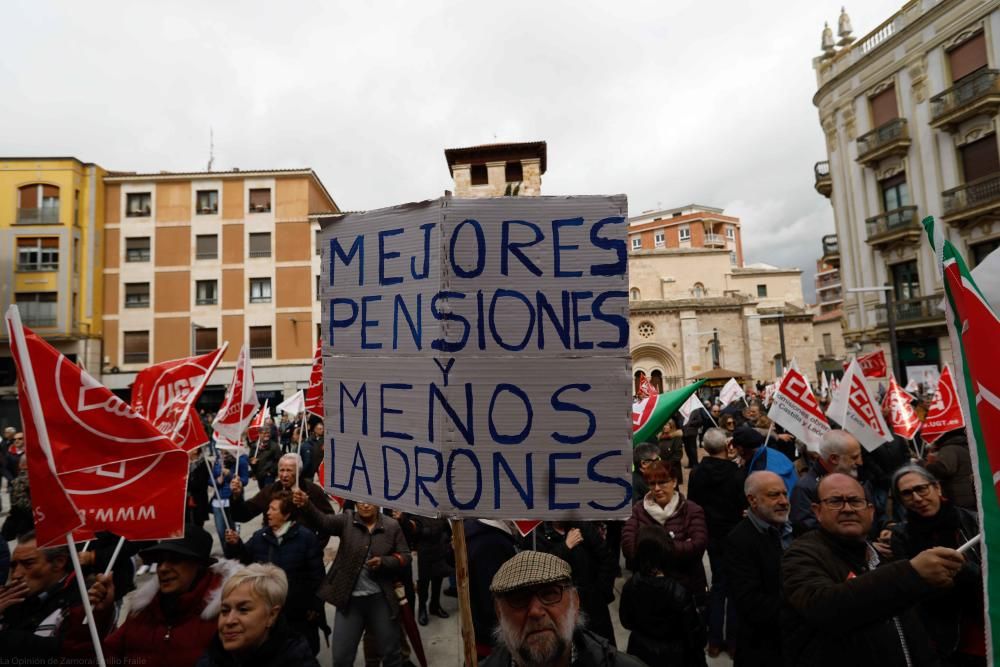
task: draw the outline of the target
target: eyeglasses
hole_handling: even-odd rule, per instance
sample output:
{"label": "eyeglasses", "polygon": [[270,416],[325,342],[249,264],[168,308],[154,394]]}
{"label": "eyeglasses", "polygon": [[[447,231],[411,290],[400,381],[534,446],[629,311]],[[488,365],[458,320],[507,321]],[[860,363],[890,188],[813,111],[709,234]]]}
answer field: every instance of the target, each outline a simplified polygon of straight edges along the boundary
{"label": "eyeglasses", "polygon": [[658,457],[640,459],[640,465],[645,466],[655,462],[663,460],[657,456]]}
{"label": "eyeglasses", "polygon": [[858,497],[833,497],[820,500],[821,503],[834,510],[842,510],[848,505],[852,510],[861,510],[869,505],[867,499]]}
{"label": "eyeglasses", "polygon": [[559,603],[562,599],[566,586],[555,584],[540,587],[517,590],[503,594],[503,598],[507,604],[516,609],[522,609],[527,607],[536,596],[545,606],[551,606]]}
{"label": "eyeglasses", "polygon": [[921,497],[925,497],[929,494],[930,490],[934,483],[927,482],[929,483],[919,484],[907,489],[900,490],[899,493],[900,497],[907,500],[912,498],[915,494]]}

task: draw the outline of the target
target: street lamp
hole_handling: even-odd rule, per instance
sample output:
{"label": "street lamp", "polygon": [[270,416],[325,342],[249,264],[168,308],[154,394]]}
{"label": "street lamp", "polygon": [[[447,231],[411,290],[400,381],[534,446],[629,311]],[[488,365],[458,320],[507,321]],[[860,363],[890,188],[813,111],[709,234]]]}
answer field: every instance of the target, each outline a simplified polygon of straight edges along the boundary
{"label": "street lamp", "polygon": [[888,331],[892,361],[892,369],[898,381],[902,382],[903,377],[900,370],[898,348],[896,333],[896,317],[894,299],[894,288],[890,285],[882,286],[865,286],[846,289],[850,293],[864,293],[881,292],[885,294],[886,302]]}
{"label": "street lamp", "polygon": [[713,335],[712,348],[712,355],[713,369],[720,368],[720,346],[717,328],[713,328],[711,331],[695,332],[696,335]]}
{"label": "street lamp", "polygon": [[769,315],[754,315],[749,317],[753,319],[758,319],[762,320],[767,319],[778,319],[781,367],[781,371],[784,372],[787,365],[787,359],[784,332],[784,324],[785,314],[782,312]]}

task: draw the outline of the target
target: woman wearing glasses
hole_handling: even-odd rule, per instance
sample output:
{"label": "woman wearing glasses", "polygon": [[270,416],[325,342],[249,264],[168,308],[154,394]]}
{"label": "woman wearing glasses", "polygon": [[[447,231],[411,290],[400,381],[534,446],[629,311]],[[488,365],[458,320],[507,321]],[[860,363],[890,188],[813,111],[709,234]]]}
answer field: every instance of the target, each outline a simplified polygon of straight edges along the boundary
{"label": "woman wearing glasses", "polygon": [[[926,549],[936,546],[957,548],[979,533],[978,521],[974,513],[957,506],[942,494],[941,484],[931,472],[918,466],[908,465],[897,470],[893,477],[891,489],[894,501],[906,509],[906,520],[893,528],[891,540],[893,556],[897,559],[909,559]],[[975,548],[965,553],[965,563],[954,579],[954,586],[924,600],[918,607],[921,619],[943,664],[961,666],[986,664],[981,565],[979,550]]]}

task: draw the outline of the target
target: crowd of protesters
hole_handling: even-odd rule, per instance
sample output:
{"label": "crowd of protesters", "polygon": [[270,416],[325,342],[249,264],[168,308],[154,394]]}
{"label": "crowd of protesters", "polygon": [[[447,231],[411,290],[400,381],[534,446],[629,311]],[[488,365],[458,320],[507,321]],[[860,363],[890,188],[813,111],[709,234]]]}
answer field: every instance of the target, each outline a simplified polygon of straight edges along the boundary
{"label": "crowd of protesters", "polygon": [[[814,453],[767,418],[764,407],[752,396],[727,407],[708,401],[685,420],[678,412],[651,441],[634,446],[632,515],[624,522],[545,522],[526,539],[507,521],[464,520],[476,652],[483,665],[697,666],[726,653],[739,665],[986,665],[980,551],[956,551],[979,532],[968,444],[959,430],[925,448],[899,437],[870,453],[839,427],[828,432]],[[450,616],[442,604],[442,587],[455,576],[450,522],[349,501],[340,506],[314,481],[324,454],[323,423],[314,421],[303,434],[297,420],[267,420],[241,451],[209,446],[192,453],[184,537],[153,543],[128,543],[112,564],[117,538],[107,533],[84,545],[79,555],[107,664],[186,665],[316,665],[322,643],[329,645],[334,667],[352,667],[361,649],[367,664],[394,667],[418,662],[419,627]],[[94,655],[68,547],[40,548],[34,536],[23,433],[9,427],[3,434],[0,469],[7,491],[0,559],[0,657],[85,662]],[[614,613],[628,634],[624,647],[615,638]],[[241,537],[240,526],[252,522],[250,537]],[[336,547],[335,557],[323,559],[327,544]],[[334,609],[332,628],[327,625],[327,604]]]}

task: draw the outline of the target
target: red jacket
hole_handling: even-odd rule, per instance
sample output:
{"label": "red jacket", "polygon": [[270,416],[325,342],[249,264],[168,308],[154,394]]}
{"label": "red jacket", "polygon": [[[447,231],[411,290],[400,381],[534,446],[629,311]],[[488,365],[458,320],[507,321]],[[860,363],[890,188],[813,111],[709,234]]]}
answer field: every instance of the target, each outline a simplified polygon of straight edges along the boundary
{"label": "red jacket", "polygon": [[[678,491],[679,503],[675,513],[665,521],[661,528],[673,534],[675,568],[666,574],[675,578],[687,588],[700,603],[706,598],[707,582],[702,560],[707,547],[708,537],[704,513],[701,507],[686,498]],[[633,505],[631,517],[627,520],[622,532],[622,549],[627,561],[632,561],[635,555],[640,527],[647,525],[659,526],[655,519],[647,512],[641,500]]]}

